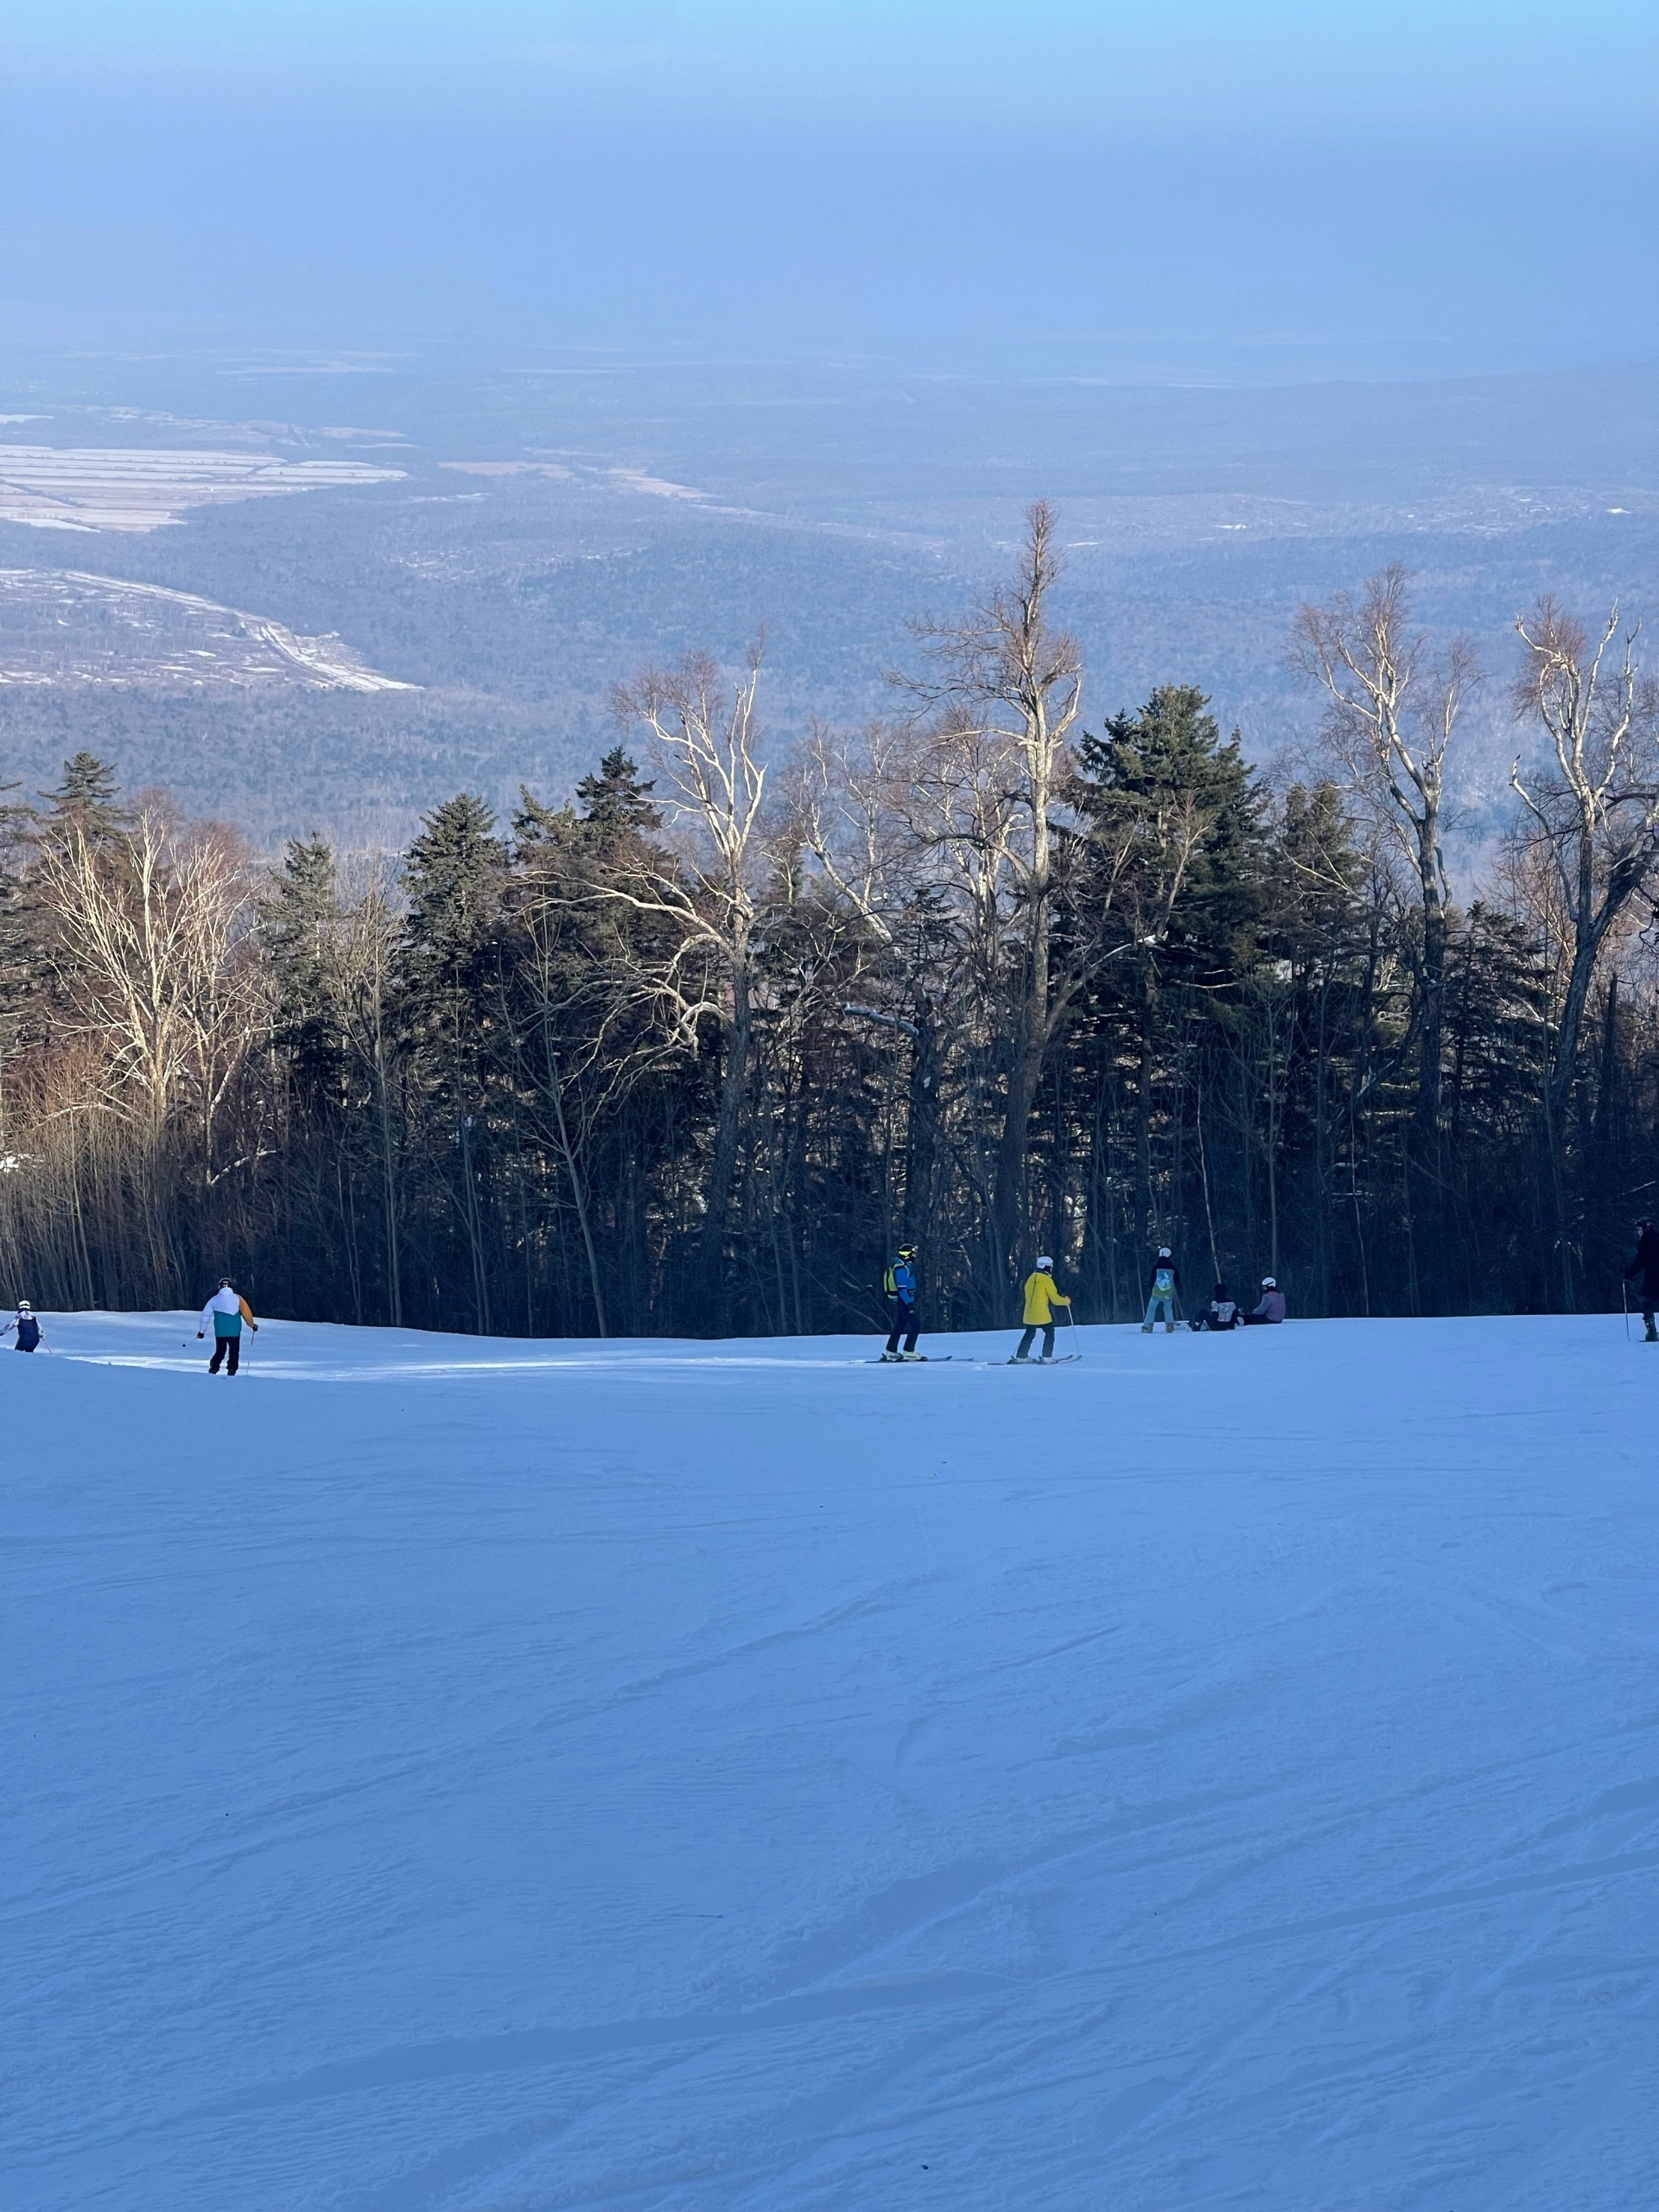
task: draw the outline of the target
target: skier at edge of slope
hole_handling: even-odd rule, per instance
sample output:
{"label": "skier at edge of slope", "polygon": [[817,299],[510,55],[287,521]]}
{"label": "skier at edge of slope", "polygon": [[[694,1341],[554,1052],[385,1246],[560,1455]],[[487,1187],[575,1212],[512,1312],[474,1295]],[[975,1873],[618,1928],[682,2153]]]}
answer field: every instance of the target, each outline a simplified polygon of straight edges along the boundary
{"label": "skier at edge of slope", "polygon": [[229,1278],[225,1278],[202,1310],[197,1339],[204,1338],[211,1316],[215,1339],[215,1350],[209,1363],[209,1374],[217,1375],[222,1360],[226,1363],[226,1375],[233,1376],[238,1372],[241,1332],[245,1320],[256,1334],[259,1326],[247,1303],[233,1288]]}
{"label": "skier at edge of slope", "polygon": [[925,1357],[916,1351],[918,1330],[916,1311],[917,1281],[915,1266],[918,1247],[913,1243],[901,1244],[885,1274],[884,1285],[892,1315],[892,1327],[881,1358],[884,1364],[920,1361]]}
{"label": "skier at edge of slope", "polygon": [[1656,1307],[1659,1306],[1659,1229],[1650,1218],[1643,1217],[1637,1222],[1638,1241],[1635,1256],[1623,1272],[1626,1282],[1639,1277],[1638,1294],[1641,1298],[1646,1343],[1659,1342],[1659,1327],[1656,1327]]}
{"label": "skier at edge of slope", "polygon": [[1160,1246],[1150,1274],[1148,1300],[1141,1325],[1142,1333],[1154,1333],[1156,1313],[1161,1306],[1166,1333],[1175,1333],[1174,1302],[1180,1291],[1179,1274],[1169,1246]]}
{"label": "skier at edge of slope", "polygon": [[16,1330],[18,1340],[13,1349],[17,1351],[33,1353],[44,1340],[42,1332],[29,1301],[20,1300],[13,1319],[0,1332],[0,1338]]}
{"label": "skier at edge of slope", "polygon": [[1007,1363],[1028,1363],[1031,1348],[1039,1328],[1044,1338],[1040,1363],[1050,1363],[1053,1360],[1056,1326],[1053,1317],[1055,1307],[1071,1307],[1071,1300],[1058,1292],[1052,1273],[1053,1261],[1050,1255],[1038,1256],[1033,1272],[1027,1278],[1023,1287],[1023,1332],[1018,1348]]}

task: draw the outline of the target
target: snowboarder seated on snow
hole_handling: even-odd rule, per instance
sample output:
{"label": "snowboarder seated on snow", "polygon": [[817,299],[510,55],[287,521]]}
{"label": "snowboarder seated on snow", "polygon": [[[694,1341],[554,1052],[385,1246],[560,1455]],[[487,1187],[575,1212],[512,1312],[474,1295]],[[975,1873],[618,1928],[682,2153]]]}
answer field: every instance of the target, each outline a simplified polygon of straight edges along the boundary
{"label": "snowboarder seated on snow", "polygon": [[199,1340],[205,1336],[211,1319],[215,1339],[215,1350],[209,1364],[209,1374],[218,1374],[222,1362],[226,1362],[226,1374],[234,1376],[238,1371],[240,1339],[244,1321],[257,1333],[258,1326],[246,1301],[238,1295],[226,1277],[202,1310],[198,1334]]}
{"label": "snowboarder seated on snow", "polygon": [[[885,1287],[893,1317],[892,1328],[881,1357],[884,1362],[914,1361],[922,1358],[916,1350],[918,1331],[916,1312],[917,1281],[914,1264],[918,1249],[912,1243],[901,1246],[886,1272]],[[900,1347],[901,1336],[904,1339],[902,1352]]]}
{"label": "snowboarder seated on snow", "polygon": [[1053,1359],[1055,1336],[1054,1309],[1071,1306],[1071,1300],[1058,1292],[1052,1274],[1052,1258],[1044,1255],[1037,1259],[1034,1270],[1026,1280],[1023,1288],[1023,1313],[1024,1332],[1009,1363],[1027,1363],[1033,1342],[1040,1328],[1043,1335],[1042,1361],[1050,1362]]}
{"label": "snowboarder seated on snow", "polygon": [[22,1300],[19,1304],[13,1321],[0,1332],[0,1338],[16,1330],[17,1338],[14,1351],[33,1353],[42,1340],[42,1334],[37,1319],[29,1301]]}
{"label": "snowboarder seated on snow", "polygon": [[1191,1322],[1191,1328],[1197,1332],[1230,1332],[1238,1326],[1242,1319],[1236,1303],[1230,1298],[1225,1281],[1218,1281],[1214,1287],[1211,1301],[1206,1311]]}
{"label": "snowboarder seated on snow", "polygon": [[1172,1333],[1175,1332],[1174,1300],[1180,1289],[1179,1275],[1169,1247],[1161,1247],[1151,1270],[1148,1302],[1141,1327],[1144,1333],[1153,1333],[1157,1313],[1161,1306],[1166,1332]]}
{"label": "snowboarder seated on snow", "polygon": [[1281,1324],[1286,1319],[1287,1304],[1285,1294],[1277,1285],[1275,1278],[1269,1276],[1262,1279],[1262,1294],[1257,1307],[1241,1318],[1245,1327]]}
{"label": "snowboarder seated on snow", "polygon": [[1644,1218],[1637,1221],[1638,1241],[1635,1257],[1624,1270],[1625,1281],[1637,1281],[1643,1312],[1646,1342],[1659,1342],[1659,1328],[1656,1328],[1656,1307],[1659,1307],[1659,1230],[1651,1219]]}

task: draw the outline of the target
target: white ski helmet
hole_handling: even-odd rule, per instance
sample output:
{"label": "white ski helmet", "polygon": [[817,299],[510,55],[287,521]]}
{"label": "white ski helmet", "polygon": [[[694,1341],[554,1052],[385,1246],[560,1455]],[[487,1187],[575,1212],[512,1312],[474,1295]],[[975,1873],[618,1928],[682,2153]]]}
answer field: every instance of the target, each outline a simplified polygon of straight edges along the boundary
{"label": "white ski helmet", "polygon": [[1172,1258],[1173,1255],[1170,1248],[1166,1246],[1161,1246],[1157,1255],[1160,1260]]}
{"label": "white ski helmet", "polygon": [[1036,1265],[1039,1269],[1046,1270],[1052,1267],[1053,1262],[1052,1255],[1039,1255],[1036,1261]]}
{"label": "white ski helmet", "polygon": [[32,1308],[29,1300],[20,1300],[16,1310],[20,1315],[27,1315],[31,1313]]}
{"label": "white ski helmet", "polygon": [[1270,1289],[1277,1287],[1275,1278],[1271,1275],[1262,1278],[1262,1287],[1265,1289]]}

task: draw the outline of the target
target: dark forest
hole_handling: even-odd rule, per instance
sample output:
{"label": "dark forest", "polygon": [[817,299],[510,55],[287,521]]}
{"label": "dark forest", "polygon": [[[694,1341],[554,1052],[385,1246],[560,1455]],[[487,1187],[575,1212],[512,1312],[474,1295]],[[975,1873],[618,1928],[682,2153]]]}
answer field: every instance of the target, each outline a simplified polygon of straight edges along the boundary
{"label": "dark forest", "polygon": [[[1617,1308],[1632,1216],[1651,1203],[1659,1109],[1659,710],[1617,611],[1586,623],[1544,602],[1505,640],[1435,649],[1413,632],[1408,578],[1396,569],[1300,616],[1286,646],[1325,713],[1320,748],[1294,773],[1255,772],[1197,690],[1171,680],[1135,709],[1090,719],[1077,649],[1055,622],[1054,517],[1039,506],[1008,582],[954,620],[922,622],[888,721],[768,748],[762,655],[737,673],[696,658],[618,691],[619,741],[560,808],[525,792],[507,821],[465,792],[436,807],[401,856],[343,855],[310,837],[266,866],[232,828],[186,818],[163,793],[129,793],[86,752],[37,800],[6,791],[0,896],[0,1292],[52,1307],[188,1306],[229,1272],[261,1311],[312,1319],[531,1335],[810,1332],[883,1326],[882,1268],[901,1237],[917,1240],[928,1327],[1004,1323],[1033,1253],[1051,1250],[1086,1320],[1138,1316],[1148,1249],[1172,1243],[1193,1298],[1274,1273],[1300,1315]],[[1480,683],[1513,690],[1518,757],[1510,823],[1456,897],[1442,850],[1467,705]]]}

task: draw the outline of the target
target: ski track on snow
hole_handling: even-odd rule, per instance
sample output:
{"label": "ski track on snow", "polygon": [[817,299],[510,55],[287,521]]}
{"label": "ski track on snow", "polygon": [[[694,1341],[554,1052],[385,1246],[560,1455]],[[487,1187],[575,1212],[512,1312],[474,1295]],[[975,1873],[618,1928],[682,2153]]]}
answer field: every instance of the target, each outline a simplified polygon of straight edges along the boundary
{"label": "ski track on snow", "polygon": [[190,1315],[46,1317],[52,1357],[0,1363],[7,1452],[4,2149],[9,2212],[536,2212],[619,2206],[653,2212],[1649,2212],[1659,2194],[1659,1718],[1650,1569],[1658,1369],[1605,1319],[1323,1324],[1224,1341],[1080,1329],[1081,1363],[1015,1383],[1001,1337],[958,1339],[952,1363],[879,1371],[862,1343],[523,1344],[267,1323],[236,1386],[205,1379]]}

